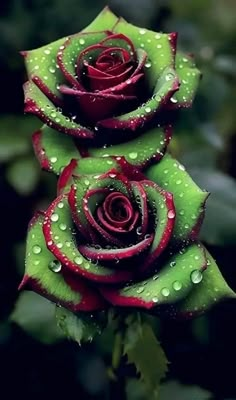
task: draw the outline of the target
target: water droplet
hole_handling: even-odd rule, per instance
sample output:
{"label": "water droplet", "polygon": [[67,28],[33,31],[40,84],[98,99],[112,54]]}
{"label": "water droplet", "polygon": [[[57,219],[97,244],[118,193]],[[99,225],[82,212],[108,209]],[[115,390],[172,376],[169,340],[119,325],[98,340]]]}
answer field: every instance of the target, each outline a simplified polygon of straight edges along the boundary
{"label": "water droplet", "polygon": [[179,178],[176,182],[177,185],[180,185],[182,182]]}
{"label": "water droplet", "polygon": [[52,222],[57,222],[59,218],[59,215],[55,213],[53,213],[50,218]]}
{"label": "water droplet", "polygon": [[57,273],[61,271],[62,266],[61,262],[57,260],[54,260],[50,262],[48,266],[49,269],[53,272]]}
{"label": "water droplet", "polygon": [[148,68],[152,67],[151,66],[151,61],[150,63],[149,61],[145,63],[145,67]]}
{"label": "water droplet", "polygon": [[54,71],[56,71],[54,67],[49,67],[49,72],[54,73],[56,72]]}
{"label": "water droplet", "polygon": [[58,206],[58,208],[62,209],[64,207],[64,203],[60,202],[59,202],[57,206]]}
{"label": "water droplet", "polygon": [[159,301],[157,297],[153,297],[152,300],[155,304],[156,303]]}
{"label": "water droplet", "polygon": [[41,253],[42,250],[40,246],[38,245],[34,245],[32,249],[32,250],[34,254],[38,254]]}
{"label": "water droplet", "polygon": [[85,41],[82,37],[81,39],[80,37],[79,42],[81,45],[85,44]]}
{"label": "water droplet", "polygon": [[57,161],[57,157],[51,157],[50,159],[51,163],[56,163]]}
{"label": "water droplet", "polygon": [[130,154],[128,155],[130,159],[134,159],[133,160],[137,158],[138,157],[138,153],[136,152],[130,152],[132,153],[128,153]]}
{"label": "water droplet", "polygon": [[158,49],[162,48],[162,46],[163,45],[159,44],[156,46]]}
{"label": "water droplet", "polygon": [[168,73],[165,78],[167,82],[168,81],[171,80],[175,77],[174,76],[172,73]]}
{"label": "water droplet", "polygon": [[174,267],[176,265],[176,261],[171,261],[170,263],[170,267]]}
{"label": "water droplet", "polygon": [[141,294],[144,290],[145,288],[142,286],[138,287],[139,288],[135,291],[139,294]]}
{"label": "water droplet", "polygon": [[175,104],[179,101],[173,97],[172,98],[171,96],[170,101]]}
{"label": "water droplet", "polygon": [[145,112],[150,113],[152,111],[151,107],[146,107],[145,110]]}
{"label": "water droplet", "polygon": [[173,288],[175,291],[179,291],[182,287],[182,283],[181,282],[176,280],[176,281],[173,282]]}
{"label": "water droplet", "polygon": [[138,227],[137,227],[136,231],[137,235],[141,235],[142,233],[142,227],[140,226]]}
{"label": "water droplet", "polygon": [[164,288],[161,290],[161,294],[165,297],[168,297],[170,293],[170,290],[168,288]]}
{"label": "water droplet", "polygon": [[185,211],[184,210],[180,210],[179,213],[182,217],[185,213]]}
{"label": "water droplet", "polygon": [[146,30],[142,28],[139,30],[139,32],[142,36],[143,35],[146,33]]}
{"label": "water droplet", "polygon": [[50,54],[50,50],[49,49],[45,49],[44,52],[47,56],[48,55]]}
{"label": "water droplet", "polygon": [[167,216],[168,214],[168,218],[171,219],[175,218],[175,214],[174,210],[169,210]]}
{"label": "water droplet", "polygon": [[59,228],[63,231],[65,231],[67,229],[67,225],[63,223],[62,222],[59,226]]}
{"label": "water droplet", "polygon": [[190,276],[191,280],[194,284],[200,283],[202,280],[203,276],[201,271],[199,270],[196,270],[192,271]]}
{"label": "water droplet", "polygon": [[57,246],[60,250],[63,246],[63,245],[60,241],[58,244],[57,242]]}
{"label": "water droplet", "polygon": [[35,260],[34,262],[34,266],[35,264],[36,266],[39,265],[40,261],[39,260]]}
{"label": "water droplet", "polygon": [[77,256],[74,258],[74,262],[78,265],[81,265],[83,262],[83,258],[81,256]]}

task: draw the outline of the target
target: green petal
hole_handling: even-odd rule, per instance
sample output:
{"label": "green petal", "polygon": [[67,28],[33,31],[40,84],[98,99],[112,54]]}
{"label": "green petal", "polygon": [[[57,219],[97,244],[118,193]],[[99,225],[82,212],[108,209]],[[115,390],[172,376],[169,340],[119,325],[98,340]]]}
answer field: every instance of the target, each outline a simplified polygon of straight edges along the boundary
{"label": "green petal", "polygon": [[[25,276],[23,280],[23,285],[30,285],[33,290],[46,297],[55,301],[59,304],[61,304],[75,311],[75,310],[79,309],[79,305],[82,301],[82,297],[80,293],[72,291],[68,285],[65,282],[62,275],[59,270],[58,273],[52,271],[55,262],[55,258],[52,253],[48,251],[42,230],[43,216],[40,214],[34,217],[29,227],[27,242],[26,263]],[[58,263],[58,267],[60,271],[60,264]]]}
{"label": "green petal", "polygon": [[76,123],[71,119],[62,114],[61,109],[58,109],[34,83],[29,81],[24,85],[25,99],[25,112],[31,113],[39,117],[43,122],[61,132],[63,132],[79,138],[93,138],[93,132],[82,126]]}
{"label": "green petal", "polygon": [[190,107],[194,99],[196,91],[198,87],[201,76],[200,71],[196,67],[193,58],[190,56],[185,55],[181,53],[176,53],[176,71],[180,80],[181,85],[178,91],[172,96],[171,100],[172,107],[176,108],[185,107]]}
{"label": "green petal", "polygon": [[62,95],[58,89],[58,84],[65,83],[64,78],[60,70],[57,65],[57,54],[60,48],[63,44],[67,38],[63,38],[37,49],[25,52],[23,54],[25,58],[25,62],[29,80],[33,80],[35,84],[39,86],[43,84],[47,89],[47,96],[59,106],[62,99]]}
{"label": "green petal", "polygon": [[122,289],[110,288],[101,289],[101,292],[104,297],[114,305],[124,306],[143,307],[148,309],[165,304],[172,304],[185,298],[192,289],[195,283],[192,280],[202,279],[204,275],[203,271],[207,263],[203,247],[197,244],[193,244],[174,255],[165,262],[164,265],[160,266],[158,272],[150,278],[144,281],[130,285]]}
{"label": "green petal", "polygon": [[35,152],[38,159],[42,168],[55,173],[56,174],[60,174],[65,166],[67,166],[72,159],[80,159],[81,157],[79,152],[74,142],[73,138],[63,135],[52,129],[45,124],[42,128],[33,134],[33,144]]}
{"label": "green petal", "polygon": [[194,286],[191,292],[185,300],[176,305],[171,312],[171,316],[178,317],[180,316],[185,317],[191,317],[196,314],[200,314],[205,311],[218,302],[228,298],[236,298],[236,295],[233,291],[227,284],[214,260],[207,250],[205,249],[206,256],[207,260],[207,268],[204,272],[202,281]]}
{"label": "green petal", "polygon": [[201,190],[194,182],[181,164],[176,160],[166,153],[161,162],[150,167],[145,173],[148,179],[152,180],[164,189],[173,194],[176,213],[175,227],[173,233],[173,239],[177,241],[185,240],[190,238],[194,239],[198,234],[204,214],[204,208],[205,202],[209,194],[206,192]]}
{"label": "green petal", "polygon": [[151,90],[153,90],[156,85],[156,83],[166,67],[174,67],[174,61],[175,55],[172,49],[170,37],[168,34],[159,33],[149,30],[144,29],[128,23],[124,19],[120,19],[113,29],[113,33],[122,33],[131,39],[136,49],[141,48],[146,51],[148,55],[148,59],[146,63],[146,67],[145,76],[147,76],[147,80]]}
{"label": "green petal", "polygon": [[118,144],[107,147],[96,148],[92,147],[88,148],[88,154],[92,157],[122,156],[131,164],[135,166],[144,168],[150,163],[161,159],[171,138],[171,127],[165,127],[155,128],[148,131],[131,140]]}
{"label": "green petal", "polygon": [[112,29],[118,20],[118,17],[110,10],[108,6],[106,6],[98,15],[82,32],[93,32],[105,30],[112,30]]}

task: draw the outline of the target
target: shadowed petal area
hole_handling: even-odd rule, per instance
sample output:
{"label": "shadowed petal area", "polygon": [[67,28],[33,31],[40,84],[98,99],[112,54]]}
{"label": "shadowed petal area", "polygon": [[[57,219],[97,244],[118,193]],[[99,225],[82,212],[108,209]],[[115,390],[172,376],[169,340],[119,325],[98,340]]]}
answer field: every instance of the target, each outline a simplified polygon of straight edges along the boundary
{"label": "shadowed petal area", "polygon": [[56,259],[63,263],[65,268],[75,273],[75,274],[96,282],[110,283],[123,282],[129,280],[132,274],[128,271],[122,271],[114,270],[110,268],[106,268],[101,265],[92,262],[83,257],[79,251],[75,239],[75,232],[66,195],[60,195],[49,207],[45,214],[43,230],[48,249],[53,253]]}
{"label": "shadowed petal area", "polygon": [[143,133],[131,140],[119,144],[115,144],[106,148],[102,147],[98,148],[92,147],[87,147],[87,154],[93,157],[118,156],[123,156],[131,164],[140,168],[145,168],[150,164],[159,161],[163,156],[170,141],[172,134],[172,128],[170,125],[163,127],[157,127],[147,131]]}
{"label": "shadowed petal area", "polygon": [[111,303],[115,306],[133,307],[149,309],[162,305],[175,303],[185,298],[191,291],[198,280],[204,279],[204,272],[203,272],[207,265],[204,248],[198,244],[192,244],[169,258],[153,276],[141,282],[129,284],[128,286],[122,288],[106,287],[102,287],[100,290],[103,296]]}
{"label": "shadowed petal area", "polygon": [[26,255],[26,267],[25,274],[20,286],[20,290],[23,288],[33,290],[52,301],[65,307],[74,312],[79,311],[92,311],[104,308],[105,305],[103,300],[94,288],[90,289],[86,282],[81,278],[77,277],[77,283],[76,290],[70,288],[64,280],[62,270],[63,272],[64,267],[61,262],[59,262],[47,248],[42,230],[42,226],[44,218],[43,214],[38,213],[31,221],[29,225]]}
{"label": "shadowed petal area", "polygon": [[200,189],[195,183],[182,165],[169,154],[166,153],[161,162],[152,166],[144,172],[147,178],[155,182],[160,186],[173,194],[176,213],[176,219],[173,233],[172,242],[178,241],[183,241],[189,239],[195,239],[198,235],[204,215],[205,207],[205,203],[209,193]]}

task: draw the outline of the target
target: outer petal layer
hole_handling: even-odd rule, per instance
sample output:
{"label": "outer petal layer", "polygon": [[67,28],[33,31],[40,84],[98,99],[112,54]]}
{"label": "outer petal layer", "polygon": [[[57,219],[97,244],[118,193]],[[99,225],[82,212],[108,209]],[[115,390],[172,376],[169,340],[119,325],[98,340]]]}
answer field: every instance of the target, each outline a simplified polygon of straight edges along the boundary
{"label": "outer petal layer", "polygon": [[159,305],[170,304],[174,303],[183,299],[189,294],[194,285],[197,278],[201,280],[204,276],[203,272],[207,265],[204,249],[200,245],[192,244],[172,257],[162,264],[161,269],[155,274],[147,280],[132,284],[122,288],[102,288],[101,292],[104,297],[115,306],[138,307],[150,309]]}
{"label": "outer petal layer", "polygon": [[148,179],[157,183],[161,187],[173,194],[176,213],[176,218],[172,241],[183,241],[189,239],[195,239],[199,232],[204,215],[204,210],[205,202],[209,194],[209,193],[201,190],[194,182],[185,170],[185,168],[176,160],[167,153],[162,159],[161,162],[150,167],[145,173]]}
{"label": "outer petal layer", "polygon": [[25,287],[31,289],[45,297],[75,312],[78,311],[93,311],[99,309],[104,308],[105,304],[95,289],[90,289],[83,279],[77,279],[77,286],[76,291],[72,290],[65,282],[62,273],[64,266],[56,261],[54,255],[47,250],[45,240],[42,230],[42,224],[45,217],[41,214],[37,214],[30,223],[29,227],[27,243],[26,266],[25,275],[19,288]]}

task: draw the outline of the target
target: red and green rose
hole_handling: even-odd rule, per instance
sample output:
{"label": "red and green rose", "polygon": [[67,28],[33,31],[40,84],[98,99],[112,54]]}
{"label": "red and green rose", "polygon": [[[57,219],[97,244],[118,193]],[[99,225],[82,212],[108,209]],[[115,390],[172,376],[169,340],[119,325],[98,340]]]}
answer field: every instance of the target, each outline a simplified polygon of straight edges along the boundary
{"label": "red and green rose", "polygon": [[30,224],[27,243],[26,270],[21,286],[35,291],[74,312],[83,311],[107,310],[111,306],[150,310],[176,316],[190,316],[194,313],[200,313],[223,297],[230,297],[234,294],[224,281],[213,259],[198,239],[208,193],[202,190],[195,184],[182,165],[169,154],[167,147],[171,138],[174,110],[191,105],[200,76],[192,57],[176,52],[177,33],[165,34],[146,30],[127,23],[123,18],[117,18],[107,7],[88,27],[78,34],[62,39],[36,50],[24,52],[29,79],[25,86],[26,111],[37,115],[46,124],[32,136],[35,152],[42,167],[59,175],[57,196],[46,211],[36,213]]}

